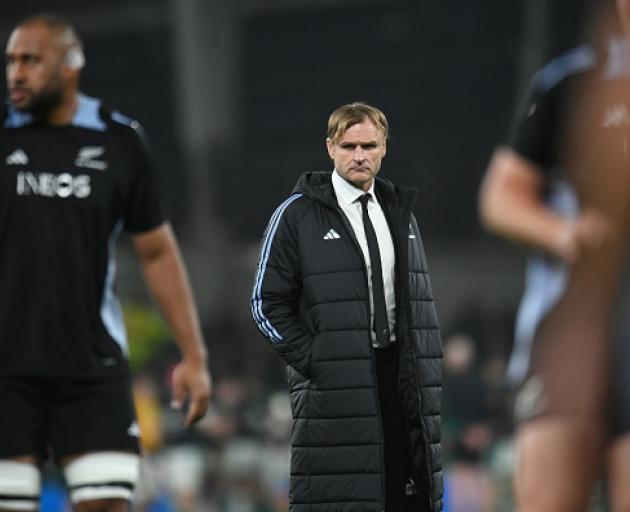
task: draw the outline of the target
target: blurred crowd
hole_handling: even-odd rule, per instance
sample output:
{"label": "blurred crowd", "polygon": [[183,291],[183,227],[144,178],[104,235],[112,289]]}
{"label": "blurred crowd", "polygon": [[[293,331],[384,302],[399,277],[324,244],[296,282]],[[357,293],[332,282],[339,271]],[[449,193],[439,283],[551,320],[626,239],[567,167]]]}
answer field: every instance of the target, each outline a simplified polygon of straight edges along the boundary
{"label": "blurred crowd", "polygon": [[[158,316],[150,308],[134,303],[125,306],[125,316],[132,340],[130,361],[134,371],[134,394],[144,453],[141,482],[137,492],[134,510],[156,512],[278,512],[287,510],[291,416],[289,401],[283,382],[282,368],[271,354],[254,359],[253,370],[244,372],[230,367],[230,359],[238,359],[252,339],[231,339],[225,344],[226,350],[235,349],[231,356],[216,352],[216,379],[213,398],[208,413],[194,428],[182,429],[183,414],[171,407],[170,375],[176,355]],[[42,512],[65,512],[70,510],[60,475],[50,466],[42,495]],[[267,378],[269,372],[277,374],[276,378]]]}
{"label": "blurred crowd", "polygon": [[[131,340],[131,362],[135,372],[134,391],[144,451],[142,480],[136,498],[136,510],[150,512],[280,512],[287,510],[291,422],[290,406],[281,365],[258,337],[233,338],[235,329],[223,331],[231,342],[222,344],[227,353],[215,352],[217,369],[214,395],[208,414],[193,429],[181,430],[182,414],[170,407],[169,377],[175,354],[158,316],[148,308],[134,303],[125,307]],[[446,475],[446,512],[488,512],[513,510],[511,484],[514,456],[511,440],[512,427],[504,376],[511,335],[511,318],[484,321],[483,315],[473,314],[474,322],[462,321],[461,329],[446,335],[444,341],[444,362],[443,429]],[[65,512],[69,510],[60,477],[50,469],[42,500],[43,512]],[[245,369],[233,365],[242,358],[236,356],[250,349],[256,353],[252,366]],[[488,341],[483,336],[499,338]]]}
{"label": "blurred crowd", "polygon": [[[280,512],[288,510],[287,500],[290,454],[291,414],[282,364],[253,332],[227,325],[212,330],[225,337],[226,343],[217,344],[212,364],[216,380],[214,395],[207,416],[191,429],[181,429],[182,413],[171,408],[170,372],[176,355],[159,317],[149,306],[129,302],[125,307],[126,320],[132,341],[130,361],[134,371],[134,392],[144,452],[141,483],[136,496],[135,510],[153,512]],[[443,428],[446,474],[446,512],[491,512],[512,510],[511,480],[514,458],[511,440],[511,424],[504,374],[511,336],[511,318],[490,319],[469,310],[457,328],[444,337],[444,363]],[[65,512],[70,511],[60,475],[49,468],[42,500],[42,512]],[[251,352],[252,358],[242,358],[244,352]]]}

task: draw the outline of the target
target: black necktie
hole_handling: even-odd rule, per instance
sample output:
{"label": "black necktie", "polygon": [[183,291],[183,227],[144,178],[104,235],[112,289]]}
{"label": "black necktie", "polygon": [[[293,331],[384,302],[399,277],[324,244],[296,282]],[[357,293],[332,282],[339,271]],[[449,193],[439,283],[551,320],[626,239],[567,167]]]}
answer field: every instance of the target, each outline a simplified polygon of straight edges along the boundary
{"label": "black necktie", "polygon": [[367,240],[371,266],[372,295],[374,311],[374,321],[373,328],[376,335],[376,345],[380,347],[387,347],[390,343],[390,338],[389,325],[386,308],[380,252],[376,235],[373,225],[368,214],[368,202],[370,199],[370,194],[365,194],[359,198],[362,208],[363,220],[364,228]]}

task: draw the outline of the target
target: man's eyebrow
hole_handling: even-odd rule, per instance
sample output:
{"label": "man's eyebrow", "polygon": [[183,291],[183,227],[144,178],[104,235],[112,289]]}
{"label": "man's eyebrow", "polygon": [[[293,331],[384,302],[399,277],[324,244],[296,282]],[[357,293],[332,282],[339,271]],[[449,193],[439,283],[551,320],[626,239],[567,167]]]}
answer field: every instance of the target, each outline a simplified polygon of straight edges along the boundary
{"label": "man's eyebrow", "polygon": [[364,146],[377,145],[378,143],[377,141],[373,140],[371,141],[343,141],[339,142],[340,147],[341,146]]}
{"label": "man's eyebrow", "polygon": [[36,58],[40,55],[34,52],[6,52],[5,54],[5,58],[21,59],[28,58]]}

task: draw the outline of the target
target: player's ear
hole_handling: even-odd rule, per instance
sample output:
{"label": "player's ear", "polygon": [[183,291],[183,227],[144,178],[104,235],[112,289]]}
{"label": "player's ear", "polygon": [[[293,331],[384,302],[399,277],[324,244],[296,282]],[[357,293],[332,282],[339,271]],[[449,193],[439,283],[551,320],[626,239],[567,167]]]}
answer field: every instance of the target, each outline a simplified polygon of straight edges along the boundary
{"label": "player's ear", "polygon": [[85,56],[82,49],[78,46],[71,46],[66,52],[64,60],[65,65],[68,69],[73,70],[81,70],[84,66],[86,61]]}

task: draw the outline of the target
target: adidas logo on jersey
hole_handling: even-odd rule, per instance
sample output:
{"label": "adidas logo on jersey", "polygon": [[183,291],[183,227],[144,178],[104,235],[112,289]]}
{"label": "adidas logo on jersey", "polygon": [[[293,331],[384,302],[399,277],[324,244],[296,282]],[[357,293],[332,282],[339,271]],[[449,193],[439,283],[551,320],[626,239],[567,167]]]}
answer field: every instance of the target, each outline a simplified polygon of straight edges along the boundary
{"label": "adidas logo on jersey", "polygon": [[25,152],[21,148],[17,148],[19,149],[14,150],[11,154],[7,156],[6,161],[7,165],[25,165],[29,163],[29,159]]}
{"label": "adidas logo on jersey", "polygon": [[86,146],[79,150],[75,163],[76,166],[86,168],[102,171],[106,170],[108,166],[107,162],[97,159],[104,155],[106,149],[102,146]]}
{"label": "adidas logo on jersey", "polygon": [[323,239],[326,240],[339,239],[341,238],[339,234],[333,229],[331,229],[324,235]]}

